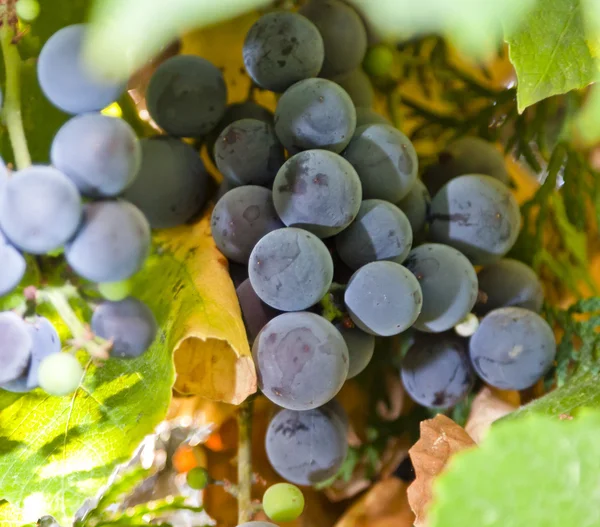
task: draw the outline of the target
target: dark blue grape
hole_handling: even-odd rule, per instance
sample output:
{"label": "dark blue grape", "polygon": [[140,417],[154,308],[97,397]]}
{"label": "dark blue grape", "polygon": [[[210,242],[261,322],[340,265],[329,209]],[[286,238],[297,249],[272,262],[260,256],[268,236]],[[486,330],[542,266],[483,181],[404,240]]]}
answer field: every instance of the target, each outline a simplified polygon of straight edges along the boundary
{"label": "dark blue grape", "polygon": [[364,199],[381,199],[396,203],[406,196],[411,190],[417,178],[418,161],[415,149],[409,139],[401,132],[390,125],[372,124],[358,128],[343,155],[355,168],[361,180]]}
{"label": "dark blue grape", "polygon": [[0,297],[10,292],[17,287],[24,275],[26,268],[26,261],[22,254],[6,240],[4,234],[0,230]]}
{"label": "dark blue grape", "polygon": [[263,237],[254,247],[249,260],[249,277],[253,287],[259,297],[270,306],[283,311],[301,311],[317,303],[328,291],[333,279],[333,262],[330,254],[323,242],[309,232],[295,228],[284,228],[272,232]]}
{"label": "dark blue grape", "polygon": [[413,238],[411,227],[407,217],[398,207],[386,201],[373,199],[363,201],[358,214],[353,223],[336,237],[336,248],[339,255],[346,265],[355,270],[370,262],[381,260],[387,260],[402,264],[411,249]]}
{"label": "dark blue grape", "polygon": [[339,155],[325,150],[311,150],[294,155],[288,160],[279,171],[273,185],[273,197],[275,208],[281,219],[287,226],[303,228],[322,238],[335,235],[350,225],[358,213],[362,197],[362,191],[360,181],[353,167]]}
{"label": "dark blue grape", "polygon": [[341,324],[335,325],[344,339],[348,349],[349,361],[349,365],[347,379],[350,379],[356,376],[364,370],[372,359],[375,347],[375,337],[357,328],[348,328]]}
{"label": "dark blue grape", "polygon": [[271,125],[263,121],[254,119],[243,119],[232,123],[223,130],[215,144],[215,160],[217,167],[227,181],[236,186],[241,185],[271,185],[278,171],[285,161],[284,149],[277,138]]}
{"label": "dark blue grape", "polygon": [[130,297],[117,302],[104,302],[97,307],[92,317],[91,324],[91,329],[97,336],[113,342],[110,356],[120,358],[136,358],[143,354],[151,345],[155,338],[157,331],[157,322],[151,310],[142,302],[134,298]]}
{"label": "dark blue grape", "polygon": [[430,217],[430,237],[433,241],[453,246],[464,254],[476,265],[489,264],[505,255],[513,246],[520,230],[521,218],[519,206],[508,187],[490,176],[476,175],[464,175],[451,180],[435,195],[431,204]]}
{"label": "dark blue grape", "polygon": [[275,131],[279,139],[288,151],[292,155],[304,150],[315,149],[325,149],[339,154],[349,144],[356,125],[356,110],[350,97],[340,86],[333,82],[325,79],[308,79],[299,82],[290,87],[281,97],[278,102],[275,114]]}
{"label": "dark blue grape", "polygon": [[236,292],[249,341],[252,344],[263,327],[271,320],[282,313],[270,307],[261,300],[253,289],[249,279],[245,279],[236,289]]}
{"label": "dark blue grape", "polygon": [[271,191],[263,187],[255,186],[245,186],[232,189],[223,196],[217,203],[212,213],[211,222],[212,235],[219,250],[229,259],[239,263],[247,263],[251,253],[257,242],[265,235],[270,232],[283,227],[275,210]]}
{"label": "dark blue grape", "polygon": [[417,247],[411,251],[406,260],[405,265],[418,279],[423,295],[423,304],[421,312],[414,325],[416,329],[427,332],[438,333],[448,330],[460,322],[472,309],[477,299],[478,293],[478,284],[477,277],[474,267],[464,255],[451,247],[445,245],[428,243]]}
{"label": "dark blue grape", "polygon": [[406,215],[410,223],[414,235],[422,234],[427,221],[431,201],[431,197],[427,189],[421,180],[417,180],[409,193],[401,200],[396,204]]}
{"label": "dark blue grape", "polygon": [[125,85],[106,79],[99,79],[98,72],[88,69],[82,54],[82,48],[87,28],[85,24],[67,26],[58,31],[46,42],[41,51],[37,64],[37,73],[40,86],[45,95],[53,105],[68,113],[77,114],[101,110],[118,99],[125,89]]}
{"label": "dark blue grape", "polygon": [[60,338],[55,328],[49,320],[44,317],[37,316],[31,321],[26,322],[27,329],[32,339],[31,356],[28,366],[20,377],[12,381],[1,385],[0,388],[17,393],[27,392],[38,387],[38,372],[40,364],[44,358],[50,355],[61,351],[61,343]]}
{"label": "dark blue grape", "polygon": [[501,307],[521,307],[539,313],[542,307],[544,296],[542,284],[539,278],[531,268],[522,262],[511,259],[502,259],[482,269],[478,274],[479,288],[485,296],[485,301],[476,305],[478,314],[484,314]]}
{"label": "dark blue grape", "polygon": [[336,474],[345,459],[348,447],[345,433],[339,423],[339,419],[329,407],[324,407],[313,410],[301,411],[283,410],[276,414],[269,424],[265,442],[267,456],[271,465],[277,473],[287,481],[299,485],[314,485],[324,481]]}
{"label": "dark blue grape", "polygon": [[510,180],[502,154],[490,143],[478,137],[464,137],[450,143],[439,155],[439,162],[426,169],[422,177],[424,183],[433,197],[446,183],[457,176],[473,174],[480,174],[490,176],[507,185]]}
{"label": "dark blue grape", "polygon": [[298,81],[317,76],[322,66],[324,58],[324,45],[320,33],[314,24],[302,15],[290,12],[281,11],[266,14],[259,18],[251,28],[246,36],[243,48],[243,58],[247,72],[257,85],[265,89],[277,92],[282,92]]}
{"label": "dark blue grape", "polygon": [[125,198],[141,209],[153,228],[167,228],[181,225],[192,219],[203,207],[207,198],[207,187],[209,176],[200,157],[192,147],[178,139],[165,137],[140,140],[142,155],[141,167],[135,180],[124,194]]}
{"label": "dark blue grape", "polygon": [[146,94],[146,99],[149,113],[158,125],[170,135],[180,137],[198,137],[210,132],[219,122],[224,115],[227,101],[227,89],[222,72],[209,61],[194,55],[178,55],[167,60],[158,67],[150,80]]}
{"label": "dark blue grape", "polygon": [[421,310],[422,304],[422,294],[418,281],[410,271],[397,263],[385,261],[378,261],[367,264],[354,273],[347,286],[344,297],[345,304],[354,323],[362,330],[374,335],[385,336],[396,335],[409,328],[416,320]]}
{"label": "dark blue grape", "polygon": [[[348,94],[351,98],[356,108],[370,108],[373,104],[375,95],[373,87],[369,78],[362,68],[357,68],[351,72],[342,76],[332,78],[332,80],[341,86]],[[357,122],[358,120],[358,109],[357,111]]]}
{"label": "dark blue grape", "polygon": [[416,403],[429,408],[438,408],[442,409],[452,407],[462,400],[470,391],[474,382],[474,374],[469,361],[465,341],[451,334],[440,334],[436,335],[419,335],[403,359],[401,369],[401,378],[407,393]]}
{"label": "dark blue grape", "polygon": [[349,364],[348,349],[340,332],[324,318],[309,312],[283,313],[274,318],[265,325],[255,340],[252,349],[254,361],[256,366],[259,386],[265,396],[279,406],[293,410],[307,410],[319,407],[331,400],[341,388],[347,377]]}
{"label": "dark blue grape", "polygon": [[556,355],[556,342],[552,329],[544,319],[532,311],[518,307],[507,307],[493,310],[482,319],[479,327],[470,340],[470,353],[471,361],[477,373],[486,383],[503,390],[522,390],[532,386],[545,375],[552,365]]}
{"label": "dark blue grape", "polygon": [[139,209],[125,201],[100,201],[86,204],[84,208],[84,218],[82,226],[75,237],[65,248],[65,254],[68,264],[81,276],[96,283],[115,282],[127,279],[141,269],[150,251],[150,228],[146,219]]}
{"label": "dark blue grape", "polygon": [[0,226],[9,241],[23,251],[34,254],[43,254],[61,247],[74,235],[81,221],[82,211],[81,197],[76,187],[62,172],[48,166],[32,166],[18,172],[8,181],[0,198]]}
{"label": "dark blue grape", "polygon": [[370,108],[361,107],[357,107],[356,110],[357,121],[356,122],[356,129],[357,129],[365,125],[378,124],[391,125],[390,121],[376,112]]}
{"label": "dark blue grape", "polygon": [[51,150],[51,159],[54,166],[60,170],[74,182],[82,194],[93,197],[117,196],[132,183],[140,167],[141,153],[139,142],[131,126],[124,120],[94,113],[75,116],[61,127],[54,138]]}
{"label": "dark blue grape", "polygon": [[298,11],[311,20],[317,27],[323,38],[325,53],[325,58],[321,72],[322,76],[331,77],[346,74],[359,67],[364,59],[367,48],[367,35],[365,25],[356,11],[345,3],[339,0],[311,0]]}
{"label": "dark blue grape", "polygon": [[33,340],[25,322],[13,312],[0,312],[0,385],[19,378],[26,370],[30,362]]}

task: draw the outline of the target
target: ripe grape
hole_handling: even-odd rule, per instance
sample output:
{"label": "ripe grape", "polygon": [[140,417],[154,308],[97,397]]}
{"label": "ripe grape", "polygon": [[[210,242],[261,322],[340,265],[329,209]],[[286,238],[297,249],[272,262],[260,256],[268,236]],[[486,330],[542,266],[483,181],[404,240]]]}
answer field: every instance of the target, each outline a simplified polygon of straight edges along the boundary
{"label": "ripe grape", "polygon": [[111,340],[113,344],[111,351],[111,356],[121,358],[136,358],[143,354],[151,345],[157,333],[157,322],[151,310],[142,302],[132,297],[116,302],[105,301],[97,307],[92,317],[91,328],[96,335],[107,340]]}
{"label": "ripe grape", "polygon": [[390,121],[373,110],[369,108],[361,107],[357,107],[356,110],[357,121],[356,122],[356,129],[357,129],[365,125],[378,124],[391,125]]}
{"label": "ripe grape", "polygon": [[267,323],[254,341],[252,352],[257,371],[259,386],[265,396],[279,406],[293,410],[308,410],[321,406],[331,400],[338,392],[347,378],[348,370],[348,349],[342,336],[334,326],[321,316],[306,311],[279,315]]}
{"label": "ripe grape", "polygon": [[214,241],[221,252],[228,258],[236,262],[246,264],[255,245],[263,236],[270,232],[283,227],[278,217],[273,204],[272,192],[264,187],[254,186],[244,186],[230,190],[218,201],[213,211],[211,219],[211,228]]}
{"label": "ripe grape", "polygon": [[51,322],[44,317],[37,316],[32,320],[25,323],[32,340],[31,357],[28,366],[19,378],[4,384],[0,385],[0,388],[10,391],[20,393],[29,391],[34,389],[39,386],[38,377],[38,373],[40,364],[44,358],[54,353],[60,352],[61,348],[61,343],[60,338],[55,328]]}
{"label": "ripe grape", "polygon": [[337,84],[329,80],[311,78],[297,83],[290,87],[280,98],[277,105],[275,115],[275,131],[279,139],[288,151],[292,155],[304,150],[315,149],[324,149],[339,153],[347,146],[351,139],[356,126],[356,111],[350,96]]}
{"label": "ripe grape", "polygon": [[140,167],[141,153],[139,142],[131,126],[124,120],[99,114],[93,113],[73,117],[59,129],[53,140],[51,151],[52,164],[71,179],[82,194],[92,197],[104,197],[118,195],[132,183]]}
{"label": "ripe grape", "polygon": [[335,326],[340,332],[348,348],[349,364],[347,379],[350,379],[356,376],[364,370],[372,359],[375,347],[375,337],[357,328],[348,328],[341,324]]}
{"label": "ripe grape", "polygon": [[210,480],[209,474],[205,468],[199,467],[195,467],[187,472],[186,479],[187,483],[192,489],[199,490],[205,489]]}
{"label": "ripe grape", "polygon": [[26,261],[22,254],[7,241],[1,230],[0,232],[0,297],[10,292],[18,286],[25,273],[26,267]]}
{"label": "ripe grape", "polygon": [[503,390],[522,390],[533,385],[547,373],[556,357],[556,342],[552,329],[544,319],[532,311],[519,307],[506,307],[493,310],[483,318],[477,330],[470,340],[470,353],[471,361],[477,373],[486,383]]}
{"label": "ripe grape", "polygon": [[416,152],[410,140],[401,132],[390,125],[374,124],[363,126],[357,129],[343,155],[355,168],[362,183],[364,199],[381,199],[396,203],[406,196],[412,188],[417,178],[418,161]]}
{"label": "ripe grape", "polygon": [[464,254],[476,265],[485,265],[501,258],[511,249],[517,238],[521,223],[521,216],[518,204],[508,187],[490,176],[478,175],[464,175],[451,180],[435,195],[431,204],[429,233],[432,241],[453,246]]}
{"label": "ripe grape", "polygon": [[406,215],[410,223],[413,232],[415,236],[423,232],[426,223],[431,201],[431,197],[427,189],[421,180],[417,179],[409,193],[401,200],[396,204]]}
{"label": "ripe grape", "polygon": [[384,261],[378,261],[367,264],[354,273],[347,286],[344,297],[345,304],[354,323],[362,330],[374,335],[385,336],[395,335],[409,328],[416,320],[421,310],[422,304],[422,295],[419,283],[412,273],[404,267],[394,262]]}
{"label": "ripe grape", "polygon": [[521,307],[539,313],[542,307],[544,296],[542,285],[540,279],[530,267],[519,261],[506,258],[485,267],[478,273],[479,288],[486,296],[486,301],[476,305],[477,313],[485,314],[497,308],[504,307]]}
{"label": "ripe grape", "polygon": [[355,218],[361,205],[362,194],[361,183],[353,167],[342,157],[326,150],[311,150],[295,154],[281,167],[273,184],[273,197],[275,208],[281,219],[286,226],[303,228],[322,238],[333,236],[347,227]]}
{"label": "ripe grape", "polygon": [[320,408],[325,409],[330,412],[333,416],[337,418],[337,421],[341,428],[343,435],[346,436],[350,426],[349,418],[343,406],[334,398]]}
{"label": "ripe grape", "polygon": [[361,68],[357,68],[349,73],[341,76],[332,78],[332,80],[341,86],[348,94],[357,108],[361,107],[370,108],[373,104],[375,95],[373,87],[369,78]]}
{"label": "ripe grape", "polygon": [[15,380],[21,376],[25,371],[30,361],[33,344],[33,340],[25,322],[13,312],[0,312],[0,384]]}
{"label": "ripe grape", "polygon": [[277,92],[282,92],[298,81],[317,76],[322,66],[324,58],[324,47],[323,40],[318,30],[312,22],[303,16],[292,12],[279,11],[266,14],[259,18],[250,29],[246,37],[243,48],[243,58],[246,69],[250,77],[262,88]]}
{"label": "ripe grape", "polygon": [[158,125],[170,135],[178,137],[198,137],[210,132],[219,122],[225,112],[227,97],[227,89],[222,72],[210,62],[200,57],[192,55],[179,55],[170,58],[161,64],[153,74],[147,89],[146,98],[149,113]]}
{"label": "ripe grape", "polygon": [[74,235],[81,222],[82,212],[81,198],[76,186],[61,172],[49,166],[31,166],[20,171],[9,179],[0,198],[0,226],[9,241],[23,251],[34,254],[43,254],[61,247]]}
{"label": "ripe grape", "polygon": [[477,299],[478,293],[478,282],[475,270],[467,258],[458,251],[447,245],[427,243],[419,246],[412,250],[405,263],[406,267],[416,276],[421,287],[423,298],[423,304],[421,312],[414,325],[416,329],[427,332],[438,333],[445,331],[453,327],[463,319],[472,309]]}
{"label": "ripe grape", "polygon": [[142,155],[141,167],[134,182],[124,193],[124,198],[130,201],[144,213],[153,228],[167,228],[184,224],[197,214],[204,206],[207,196],[207,187],[209,176],[197,152],[189,145],[176,138],[163,137],[140,140]]}
{"label": "ripe grape", "polygon": [[327,407],[304,411],[283,410],[276,414],[269,424],[266,436],[266,452],[270,463],[276,472],[287,481],[299,485],[314,485],[328,479],[338,471],[344,461],[348,448],[345,432],[339,424],[337,416]]}
{"label": "ripe grape", "polygon": [[150,228],[146,219],[139,209],[130,203],[121,200],[111,201],[92,202],[85,205],[83,224],[75,237],[65,248],[65,255],[68,263],[80,276],[98,283],[119,281],[127,279],[141,269],[150,251]]}
{"label": "ripe grape", "polygon": [[282,228],[267,234],[255,246],[250,256],[248,268],[250,281],[258,296],[271,307],[284,311],[301,311],[317,303],[328,291],[333,279],[333,262],[330,254],[323,242],[309,232],[295,228]]}
{"label": "ripe grape", "polygon": [[272,127],[269,123],[255,119],[243,119],[229,124],[221,133],[214,146],[214,154],[217,167],[227,181],[235,186],[242,185],[271,185],[279,169],[285,161],[284,149],[277,138]]}
{"label": "ripe grape", "polygon": [[408,395],[417,403],[429,408],[448,408],[454,406],[468,394],[474,384],[474,374],[470,365],[465,341],[451,334],[438,334],[434,335],[419,335],[403,359],[401,369],[401,378]]}
{"label": "ripe grape", "polygon": [[362,202],[357,216],[353,223],[336,237],[336,248],[339,255],[346,265],[355,270],[370,262],[384,260],[402,263],[410,251],[412,246],[413,236],[409,221],[405,214],[396,206],[386,201],[375,199],[370,199]]}
{"label": "ripe grape", "polygon": [[278,483],[269,487],[265,492],[262,499],[263,510],[271,520],[279,522],[290,522],[296,520],[302,513],[304,509],[304,497],[300,489],[294,485],[287,483]]}
{"label": "ripe grape", "polygon": [[457,176],[475,174],[488,175],[507,185],[510,180],[502,154],[490,143],[478,137],[463,137],[449,144],[439,155],[439,161],[427,169],[421,178],[433,197],[446,183]]}
{"label": "ripe grape", "polygon": [[252,344],[263,327],[271,320],[281,313],[264,303],[256,294],[248,278],[237,287],[236,291],[249,342]]}
{"label": "ripe grape", "polygon": [[39,84],[45,95],[52,104],[67,113],[76,114],[99,111],[117,100],[125,89],[124,84],[105,79],[99,79],[98,72],[89,70],[82,56],[82,51],[87,25],[83,24],[66,26],[50,37],[41,50],[37,63],[37,71]]}
{"label": "ripe grape", "polygon": [[38,374],[38,379],[40,387],[50,395],[63,396],[74,392],[78,387],[80,383],[84,372],[79,362],[72,354],[59,352],[48,355],[43,359],[39,367]]}
{"label": "ripe grape", "polygon": [[298,11],[313,22],[320,32],[324,42],[325,58],[320,74],[329,77],[346,74],[359,67],[365,56],[367,48],[367,34],[363,21],[354,9],[340,0],[311,0]]}

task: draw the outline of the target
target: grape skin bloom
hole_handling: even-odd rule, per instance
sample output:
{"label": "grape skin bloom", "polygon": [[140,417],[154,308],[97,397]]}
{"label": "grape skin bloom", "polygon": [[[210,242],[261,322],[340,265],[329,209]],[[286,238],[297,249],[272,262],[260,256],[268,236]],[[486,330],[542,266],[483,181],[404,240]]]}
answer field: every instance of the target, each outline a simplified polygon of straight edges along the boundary
{"label": "grape skin bloom", "polygon": [[53,34],[44,45],[40,53],[37,63],[37,71],[39,84],[45,95],[51,103],[64,112],[72,114],[79,114],[101,110],[118,99],[125,89],[125,85],[107,80],[99,80],[96,72],[88,71],[82,55],[82,49],[86,31],[88,26],[84,23],[65,27]]}
{"label": "grape skin bloom", "polygon": [[0,384],[6,383],[14,380],[18,378],[25,372],[30,360],[33,343],[32,337],[25,322],[13,312],[0,312]]}
{"label": "grape skin bloom", "polygon": [[249,279],[245,279],[236,289],[236,292],[245,326],[249,342],[251,345],[265,325],[271,320],[282,313],[270,307],[261,300],[253,289]]}
{"label": "grape skin bloom", "polygon": [[339,419],[328,406],[306,411],[283,410],[276,414],[269,424],[266,436],[266,451],[270,464],[279,475],[286,480],[297,485],[310,486],[326,480],[336,474],[345,459],[348,447],[345,432],[340,425]]}
{"label": "grape skin bloom", "polygon": [[335,325],[343,337],[348,349],[349,359],[349,365],[347,379],[354,378],[363,371],[368,365],[373,357],[375,346],[375,337],[357,328],[348,328],[341,324]]}
{"label": "grape skin bloom", "polygon": [[349,361],[347,347],[341,334],[330,322],[316,314],[305,312],[280,314],[265,325],[255,340],[252,349],[253,356],[257,371],[260,388],[264,395],[279,406],[292,410],[309,410],[323,405],[335,397],[347,378]]}
{"label": "grape skin bloom", "polygon": [[26,270],[26,261],[22,254],[14,247],[10,244],[2,232],[0,230],[0,297],[9,293],[17,287],[24,275]]}
{"label": "grape skin bloom", "polygon": [[80,224],[82,216],[82,208],[81,197],[76,187],[67,176],[54,168],[45,166],[31,166],[16,173],[6,184],[0,199],[0,227],[13,245],[26,252],[33,254],[44,254],[60,247],[73,237]]}
{"label": "grape skin bloom", "polygon": [[260,186],[243,186],[228,191],[217,203],[212,213],[211,220],[212,235],[219,250],[229,259],[239,263],[246,264],[256,243],[268,233],[284,227],[277,215],[270,190]]}
{"label": "grape skin bloom", "polygon": [[109,197],[118,195],[132,183],[139,169],[141,161],[141,149],[135,133],[129,124],[121,119],[93,113],[75,116],[62,126],[54,137],[51,149],[52,164],[72,180],[82,194],[92,197]]}
{"label": "grape skin bloom", "polygon": [[361,205],[362,194],[361,183],[353,167],[341,156],[325,150],[311,150],[294,155],[288,160],[279,171],[273,185],[273,198],[276,211],[281,219],[287,226],[303,228],[321,238],[330,237],[342,231],[355,219]]}
{"label": "grape skin bloom", "polygon": [[556,342],[552,329],[544,319],[532,311],[518,307],[507,307],[493,310],[483,318],[475,334],[471,337],[469,346],[471,361],[477,373],[486,383],[503,390],[522,390],[532,386],[545,375],[552,365],[556,355]]}
{"label": "grape skin bloom", "polygon": [[283,228],[271,232],[259,240],[251,253],[248,266],[250,281],[257,295],[270,306],[281,311],[301,311],[317,303],[328,291],[333,279],[333,263],[331,255],[322,241],[309,232],[295,228]]}
{"label": "grape skin bloom", "polygon": [[196,137],[204,135],[215,128],[225,113],[227,98],[227,89],[222,72],[206,59],[193,55],[178,55],[168,59],[159,66],[153,74],[147,89],[146,98],[149,113],[159,126],[171,136],[180,137]]}
{"label": "grape skin bloom", "polygon": [[362,330],[375,336],[390,336],[398,334],[412,326],[421,311],[422,305],[422,292],[418,281],[410,271],[397,263],[385,261],[380,261],[367,264],[354,273],[349,282],[344,295],[344,301],[353,322]]}
{"label": "grape skin bloom", "polygon": [[421,180],[417,179],[409,193],[401,200],[396,204],[406,215],[410,223],[414,237],[422,234],[426,225],[431,201],[431,197],[427,189]]}

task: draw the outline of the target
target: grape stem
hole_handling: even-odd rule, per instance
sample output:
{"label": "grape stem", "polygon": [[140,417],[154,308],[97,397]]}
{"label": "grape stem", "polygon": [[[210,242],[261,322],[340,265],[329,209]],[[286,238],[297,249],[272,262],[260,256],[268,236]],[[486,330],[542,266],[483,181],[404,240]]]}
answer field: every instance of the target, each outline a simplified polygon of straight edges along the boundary
{"label": "grape stem", "polygon": [[5,12],[0,30],[0,41],[4,60],[6,79],[4,105],[2,111],[2,116],[8,130],[17,169],[22,169],[31,165],[31,159],[27,144],[22,118],[20,94],[21,74],[21,59],[15,43],[13,41],[15,33],[9,22],[8,13]]}
{"label": "grape stem", "polygon": [[252,478],[252,463],[251,459],[252,451],[252,400],[246,400],[240,406],[238,410],[238,427],[239,431],[238,446],[238,482],[237,489],[238,511],[238,525],[252,520],[253,506],[251,498]]}

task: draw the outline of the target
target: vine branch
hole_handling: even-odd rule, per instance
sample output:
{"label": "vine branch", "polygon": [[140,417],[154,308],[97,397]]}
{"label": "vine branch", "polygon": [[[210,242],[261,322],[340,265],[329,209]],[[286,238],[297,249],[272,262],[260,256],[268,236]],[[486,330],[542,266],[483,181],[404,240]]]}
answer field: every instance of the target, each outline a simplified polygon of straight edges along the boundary
{"label": "vine branch", "polygon": [[12,147],[17,169],[22,169],[31,165],[31,159],[27,144],[22,118],[20,93],[21,75],[21,59],[14,40],[15,34],[9,22],[9,13],[5,11],[0,29],[0,41],[5,68],[6,81],[5,90],[5,99],[2,111],[3,118],[6,124]]}
{"label": "vine branch", "polygon": [[240,406],[238,410],[238,427],[239,431],[238,448],[238,492],[237,496],[238,504],[238,524],[242,524],[251,520],[253,509],[251,497],[252,477],[252,463],[251,459],[252,453],[252,400],[246,400]]}

